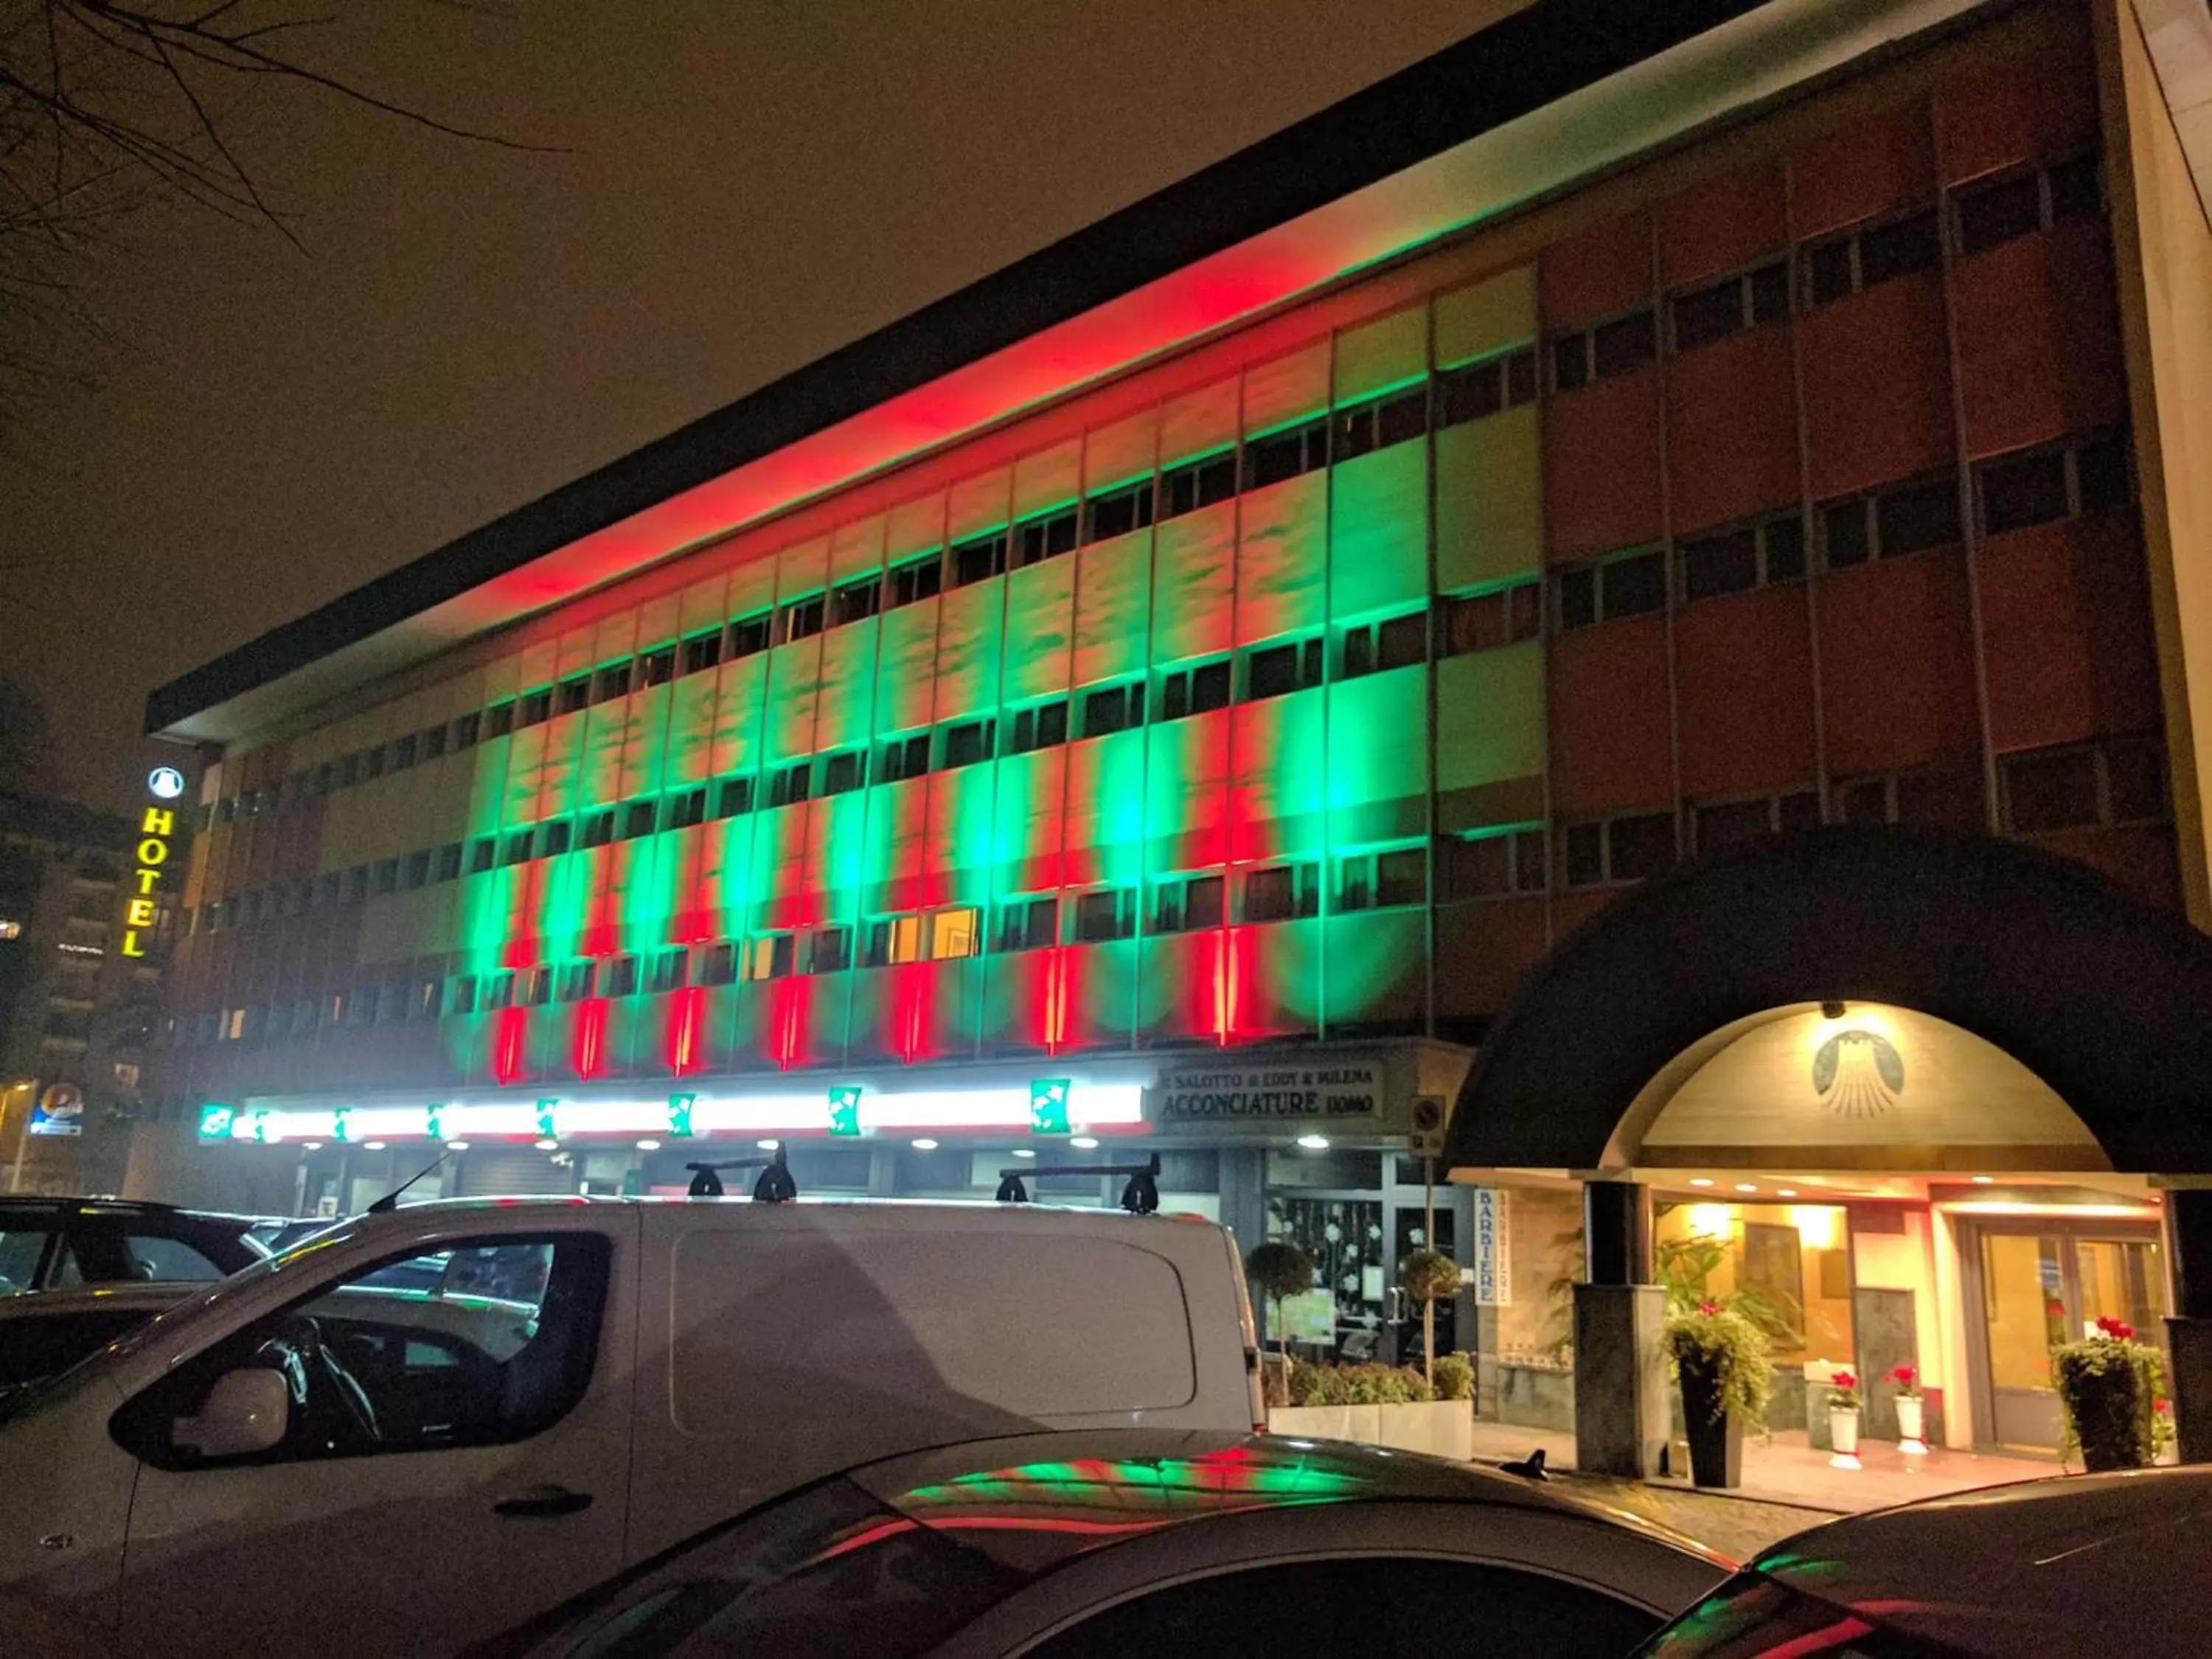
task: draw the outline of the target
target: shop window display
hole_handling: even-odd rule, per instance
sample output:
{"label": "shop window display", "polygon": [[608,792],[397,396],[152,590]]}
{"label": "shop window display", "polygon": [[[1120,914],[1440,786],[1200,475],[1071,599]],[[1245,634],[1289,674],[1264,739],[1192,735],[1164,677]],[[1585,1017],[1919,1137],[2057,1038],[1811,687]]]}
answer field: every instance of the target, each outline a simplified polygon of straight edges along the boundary
{"label": "shop window display", "polygon": [[1286,1298],[1285,1316],[1294,1342],[1334,1347],[1334,1358],[1352,1364],[1377,1358],[1384,1312],[1385,1257],[1382,1203],[1377,1200],[1273,1195],[1268,1200],[1268,1235],[1302,1249],[1316,1263],[1316,1292],[1306,1298]]}

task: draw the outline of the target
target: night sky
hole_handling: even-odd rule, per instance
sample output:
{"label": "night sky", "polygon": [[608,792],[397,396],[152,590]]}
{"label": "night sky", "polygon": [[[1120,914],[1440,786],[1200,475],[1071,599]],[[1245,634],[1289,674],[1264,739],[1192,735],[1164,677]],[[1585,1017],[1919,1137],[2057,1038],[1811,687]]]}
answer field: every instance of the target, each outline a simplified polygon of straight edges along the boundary
{"label": "night sky", "polygon": [[98,366],[103,385],[39,404],[0,453],[0,565],[32,564],[0,578],[5,674],[42,700],[58,739],[57,787],[100,805],[135,798],[143,698],[151,687],[1439,48],[1510,8],[1493,0],[935,0],[931,3],[580,0],[506,8],[424,2],[321,30],[295,48],[320,67],[428,114],[555,150],[533,154],[453,140],[295,88],[227,88],[226,132],[305,247],[204,215],[154,209],[132,219],[85,291],[131,348]]}

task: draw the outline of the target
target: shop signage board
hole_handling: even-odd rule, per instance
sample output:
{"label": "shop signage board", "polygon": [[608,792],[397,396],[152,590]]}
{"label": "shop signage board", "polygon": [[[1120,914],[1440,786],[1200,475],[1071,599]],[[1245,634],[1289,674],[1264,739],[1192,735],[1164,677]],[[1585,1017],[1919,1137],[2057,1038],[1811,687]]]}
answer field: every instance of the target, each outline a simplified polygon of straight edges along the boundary
{"label": "shop signage board", "polygon": [[1383,1097],[1382,1067],[1368,1060],[1333,1060],[1303,1065],[1187,1067],[1164,1073],[1157,1088],[1160,1121],[1175,1123],[1259,1121],[1378,1116]]}
{"label": "shop signage board", "polygon": [[1502,1188],[1479,1187],[1473,1189],[1473,1288],[1477,1304],[1504,1307],[1511,1304],[1510,1247],[1509,1194]]}
{"label": "shop signage board", "polygon": [[28,1121],[28,1133],[34,1135],[79,1137],[82,1133],[83,1115],[83,1097],[76,1084],[59,1081],[47,1087],[38,1099]]}

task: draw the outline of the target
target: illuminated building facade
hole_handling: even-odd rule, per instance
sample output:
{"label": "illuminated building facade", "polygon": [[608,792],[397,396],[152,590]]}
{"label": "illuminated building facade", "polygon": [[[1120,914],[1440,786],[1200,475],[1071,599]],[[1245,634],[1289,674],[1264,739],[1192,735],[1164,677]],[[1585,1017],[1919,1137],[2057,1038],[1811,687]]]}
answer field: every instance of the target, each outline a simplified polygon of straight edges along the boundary
{"label": "illuminated building facade", "polygon": [[[2172,553],[2192,506],[2147,362],[2141,159],[2127,147],[2123,6],[1803,5],[1780,0],[1592,30],[1574,6],[1542,6],[155,694],[149,726],[201,746],[198,815],[165,1031],[165,1098],[217,1146],[191,1178],[258,1183],[265,1202],[349,1209],[437,1140],[466,1142],[445,1188],[668,1189],[689,1147],[803,1142],[823,1190],[975,1193],[1027,1137],[1039,1084],[1066,1082],[1070,1133],[1166,1152],[1169,1200],[1335,1249],[1335,1333],[1365,1322],[1421,1208],[1405,1134],[1418,1096],[1453,1097],[1495,1016],[1559,943],[1639,882],[1724,848],[1837,824],[1921,826],[2035,842],[2161,908],[2206,918],[2188,664],[2207,642]],[[831,1133],[831,1091],[856,1087],[858,1140]],[[1465,1255],[1468,1189],[1443,1203]]]}

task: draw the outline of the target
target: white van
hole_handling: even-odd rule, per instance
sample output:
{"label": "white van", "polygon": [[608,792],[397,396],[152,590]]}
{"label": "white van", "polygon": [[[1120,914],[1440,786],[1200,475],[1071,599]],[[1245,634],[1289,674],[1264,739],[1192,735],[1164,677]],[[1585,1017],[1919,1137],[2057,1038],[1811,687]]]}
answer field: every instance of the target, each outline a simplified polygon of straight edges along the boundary
{"label": "white van", "polygon": [[908,1449],[1047,1427],[1150,1426],[1249,1431],[1259,1424],[1255,1332],[1232,1237],[1212,1223],[1014,1205],[582,1200],[441,1201],[361,1218],[210,1288],[51,1383],[0,1405],[0,1654],[440,1654],[506,1628],[711,1524],[830,1472]]}

